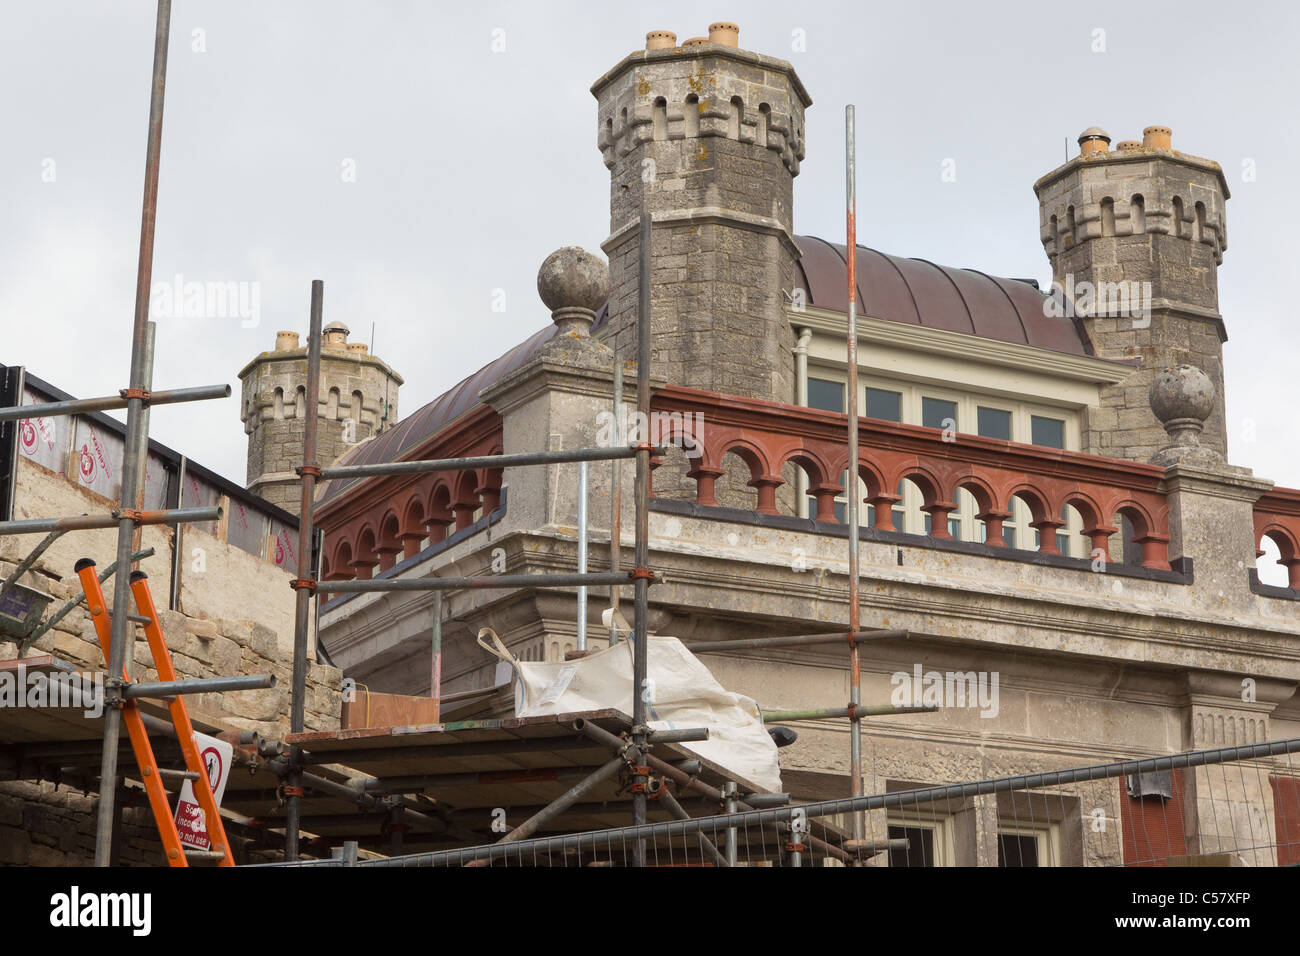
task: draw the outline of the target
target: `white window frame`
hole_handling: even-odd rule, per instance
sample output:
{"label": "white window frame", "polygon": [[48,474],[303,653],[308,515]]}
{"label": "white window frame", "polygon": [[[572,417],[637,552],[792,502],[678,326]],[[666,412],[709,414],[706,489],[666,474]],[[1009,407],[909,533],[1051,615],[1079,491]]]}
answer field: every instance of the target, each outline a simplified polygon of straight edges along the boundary
{"label": "white window frame", "polygon": [[[956,430],[958,434],[978,435],[978,410],[980,406],[1009,411],[1012,417],[1012,442],[1031,444],[1033,415],[1064,421],[1065,450],[1078,451],[1081,440],[1080,415],[1074,410],[995,394],[960,390],[942,386],[891,378],[862,370],[859,377],[859,409],[865,409],[867,387],[899,393],[902,424],[922,424],[922,400],[927,397],[954,402],[957,408]],[[924,502],[919,490],[910,482],[904,485],[903,499],[895,509],[894,526],[896,531],[925,536],[925,515],[920,509]],[[982,522],[975,518],[974,498],[968,492],[958,491],[957,509],[949,514],[950,530],[960,531],[952,537],[965,541],[983,542]],[[1066,535],[1061,554],[1085,559],[1091,552],[1091,545],[1082,534],[1082,521],[1075,509],[1066,511],[1067,522],[1057,533]],[[1032,518],[1029,507],[1017,498],[1010,508],[1012,515],[1004,524],[1004,532],[1026,534],[1033,531],[1036,551],[1040,535],[1028,526]],[[847,376],[843,369],[819,365],[809,367],[808,377],[836,382],[847,388]],[[808,517],[808,501],[799,501],[800,516]],[[847,495],[842,493],[834,499],[838,505],[847,505]],[[866,507],[861,510],[864,526],[869,526]],[[860,495],[866,497],[866,486],[859,480]]]}
{"label": "white window frame", "polygon": [[1055,823],[1042,827],[1028,827],[1008,825],[999,820],[996,834],[1023,837],[1033,837],[1037,844],[1038,867],[1042,868],[1062,866],[1060,824]]}
{"label": "white window frame", "polygon": [[901,814],[889,813],[886,819],[886,828],[892,826],[925,829],[933,832],[934,868],[955,866],[956,852],[952,819],[950,815],[927,810],[912,810]]}

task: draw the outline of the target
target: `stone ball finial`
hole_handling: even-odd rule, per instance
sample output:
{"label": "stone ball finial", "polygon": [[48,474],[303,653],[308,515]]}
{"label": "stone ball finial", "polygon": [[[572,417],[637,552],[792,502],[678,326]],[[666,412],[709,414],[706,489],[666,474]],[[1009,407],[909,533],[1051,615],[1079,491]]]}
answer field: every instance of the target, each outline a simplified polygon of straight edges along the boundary
{"label": "stone ball finial", "polygon": [[610,283],[608,263],[602,258],[580,247],[569,246],[558,249],[545,259],[538,272],[537,285],[540,298],[552,312],[552,317],[562,334],[587,335],[596,313],[607,301]]}
{"label": "stone ball finial", "polygon": [[1199,437],[1205,421],[1215,409],[1216,389],[1210,377],[1198,367],[1183,364],[1161,370],[1156,374],[1149,391],[1149,404],[1154,414],[1161,422],[1169,437],[1169,444],[1156,453],[1152,461],[1158,463],[1171,463],[1176,460],[1191,458],[1220,457],[1213,450],[1200,445]]}

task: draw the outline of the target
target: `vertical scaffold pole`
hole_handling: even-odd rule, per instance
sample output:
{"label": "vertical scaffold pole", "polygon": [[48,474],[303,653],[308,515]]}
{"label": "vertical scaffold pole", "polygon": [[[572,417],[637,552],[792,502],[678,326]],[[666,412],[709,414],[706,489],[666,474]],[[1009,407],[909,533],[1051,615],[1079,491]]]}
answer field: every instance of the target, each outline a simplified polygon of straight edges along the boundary
{"label": "vertical scaffold pole", "polygon": [[[323,291],[323,281],[312,280],[311,294],[304,431],[299,526],[298,577],[294,583],[296,590],[294,651],[292,675],[290,730],[294,734],[304,731],[308,633],[311,604],[314,594],[311,569],[314,494],[320,464],[316,461],[317,443]],[[294,861],[298,859],[302,787],[302,751],[294,746],[290,752],[290,770],[286,784],[286,861]]]}
{"label": "vertical scaffold pole", "polygon": [[[577,570],[584,575],[588,570],[588,477],[589,473],[588,462],[582,460],[578,465],[578,539]],[[577,590],[576,650],[581,653],[585,653],[587,649],[588,588],[582,584]]]}
{"label": "vertical scaffold pole", "polygon": [[[127,407],[126,437],[120,493],[122,516],[118,524],[117,565],[121,570],[114,581],[114,597],[107,679],[119,683],[127,653],[128,616],[130,605],[129,575],[138,491],[141,483],[141,448],[145,443],[143,405],[148,318],[153,261],[162,125],[171,5],[170,0],[158,0],[143,201]],[[111,865],[119,744],[121,733],[121,711],[117,706],[105,708],[100,793],[96,831],[95,866],[104,867]]]}
{"label": "vertical scaffold pole", "polygon": [[[633,686],[633,743],[639,768],[644,767],[646,752],[648,641],[648,499],[650,475],[650,436],[638,430],[635,477],[635,533]],[[650,265],[652,234],[651,215],[643,200],[639,233],[639,265],[637,331],[637,422],[649,423],[651,350],[650,339]],[[643,772],[634,773],[633,824],[639,826],[646,822],[646,787],[649,777]],[[632,865],[639,867],[645,864],[645,841],[637,838],[632,845]]]}
{"label": "vertical scaffold pole", "polygon": [[[611,463],[610,572],[619,573],[621,566],[622,460],[614,459]],[[626,444],[625,417],[623,409],[623,365],[616,349],[614,359],[613,382],[613,409],[616,432],[619,443]],[[619,585],[610,585],[610,600],[611,618],[609,632],[609,645],[616,643],[618,635],[617,626],[620,598]]]}
{"label": "vertical scaffold pole", "polygon": [[[847,315],[847,416],[849,476],[847,480],[849,537],[848,571],[849,583],[850,711],[850,756],[851,796],[861,796],[863,791],[861,744],[861,722],[856,710],[861,701],[860,653],[855,637],[860,628],[859,559],[860,496],[858,490],[859,435],[858,430],[858,369],[856,315],[857,292],[856,277],[856,192],[855,107],[851,104],[846,106],[846,248],[848,308]],[[862,815],[854,813],[852,829],[854,840],[862,840]]]}
{"label": "vertical scaffold pole", "polygon": [[434,701],[434,709],[433,722],[441,722],[441,680],[443,651],[442,646],[442,615],[443,593],[435,590],[432,594],[431,657],[431,696]]}

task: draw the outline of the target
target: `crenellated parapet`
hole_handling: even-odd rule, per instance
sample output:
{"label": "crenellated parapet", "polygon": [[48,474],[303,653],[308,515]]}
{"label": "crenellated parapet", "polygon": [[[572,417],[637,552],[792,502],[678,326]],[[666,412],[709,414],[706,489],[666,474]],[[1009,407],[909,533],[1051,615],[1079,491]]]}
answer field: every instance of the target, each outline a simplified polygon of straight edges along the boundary
{"label": "crenellated parapet", "polygon": [[1129,378],[1103,390],[1099,407],[1088,410],[1083,447],[1095,453],[1147,461],[1164,443],[1164,432],[1147,407],[1146,394],[1156,374],[1167,366],[1192,365],[1206,372],[1217,394],[1216,404],[1206,424],[1205,445],[1222,456],[1227,456],[1227,431],[1224,420],[1222,343],[1227,339],[1227,328],[1219,310],[1217,272],[1227,245],[1226,205],[1230,192],[1220,164],[1173,149],[1168,127],[1146,127],[1142,141],[1123,141],[1111,150],[1109,136],[1096,126],[1079,135],[1080,153],[1034,183],[1040,206],[1040,238],[1052,268],[1056,312],[1078,320],[1098,356],[1132,363],[1136,368]]}
{"label": "crenellated parapet", "polygon": [[1130,140],[1119,149],[1080,155],[1042,179],[1034,186],[1040,198],[1040,237],[1049,259],[1055,264],[1058,256],[1089,239],[1160,234],[1207,246],[1212,251],[1216,265],[1221,263],[1227,244],[1225,202],[1230,194],[1219,163],[1178,152],[1151,147]]}
{"label": "crenellated parapet", "polygon": [[[259,354],[241,370],[241,416],[248,439],[247,486],[273,503],[296,513],[300,496],[295,468],[302,463],[302,446],[306,413],[307,347],[299,345],[299,336],[292,332],[279,332],[274,350]],[[383,361],[370,354],[365,344],[347,342],[348,328],[335,321],[322,331],[320,389],[317,396],[319,421],[318,460],[327,465],[351,447],[395,425],[401,376]]]}
{"label": "crenellated parapet", "polygon": [[793,237],[793,182],[805,153],[804,113],[812,102],[792,66],[783,60],[739,48],[735,24],[714,23],[706,36],[679,43],[669,30],[648,33],[646,49],[627,55],[590,88],[597,101],[597,143],[610,174],[610,235],[601,246],[610,261],[609,318],[600,334],[620,354],[633,348],[640,246],[637,228],[643,209],[653,217],[655,228],[651,267],[655,283],[652,356],[656,370],[673,382],[781,401],[794,399],[793,337],[784,314],[785,293],[794,286],[798,248]]}
{"label": "crenellated parapet", "polygon": [[600,101],[597,144],[609,169],[645,142],[723,138],[775,152],[791,175],[797,175],[804,155],[804,109],[810,102],[790,65],[785,61],[711,42],[685,47],[643,51],[629,56],[594,85],[592,91]]}

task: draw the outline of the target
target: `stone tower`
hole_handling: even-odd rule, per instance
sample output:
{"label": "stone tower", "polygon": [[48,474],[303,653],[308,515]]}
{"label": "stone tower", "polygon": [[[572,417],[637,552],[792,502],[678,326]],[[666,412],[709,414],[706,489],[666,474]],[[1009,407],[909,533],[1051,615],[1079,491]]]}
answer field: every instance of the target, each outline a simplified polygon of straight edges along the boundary
{"label": "stone tower", "polygon": [[658,30],[647,35],[647,47],[626,57],[591,86],[598,103],[598,145],[611,172],[610,237],[602,244],[611,266],[609,341],[624,358],[634,358],[639,245],[638,222],[643,201],[653,217],[653,374],[672,383],[787,402],[794,401],[793,337],[783,311],[799,254],[792,237],[792,188],[804,151],[804,112],[811,100],[789,63],[738,48],[738,27],[716,22],[707,36],[677,44],[675,34]]}
{"label": "stone tower", "polygon": [[1054,305],[1079,316],[1099,356],[1134,362],[1136,370],[1119,384],[1103,389],[1100,409],[1090,409],[1084,428],[1084,451],[1145,461],[1167,442],[1166,434],[1148,406],[1148,390],[1161,369],[1186,364],[1202,368],[1216,388],[1215,406],[1204,428],[1203,444],[1226,456],[1222,347],[1227,335],[1218,309],[1217,270],[1226,247],[1225,205],[1230,193],[1220,164],[1172,150],[1170,129],[1155,126],[1146,128],[1143,141],[1121,141],[1113,151],[1106,132],[1094,127],[1080,135],[1081,153],[1034,184],[1040,204],[1041,239],[1053,267]]}
{"label": "stone tower", "polygon": [[[295,468],[302,464],[308,348],[300,347],[298,332],[277,332],[274,351],[261,353],[238,373],[242,383],[242,419],[249,438],[246,479],[249,490],[295,514],[299,512],[301,487]],[[318,463],[329,465],[352,446],[395,425],[398,414],[398,390],[404,379],[384,362],[369,353],[364,343],[348,343],[349,328],[336,321],[322,329],[318,441]]]}

